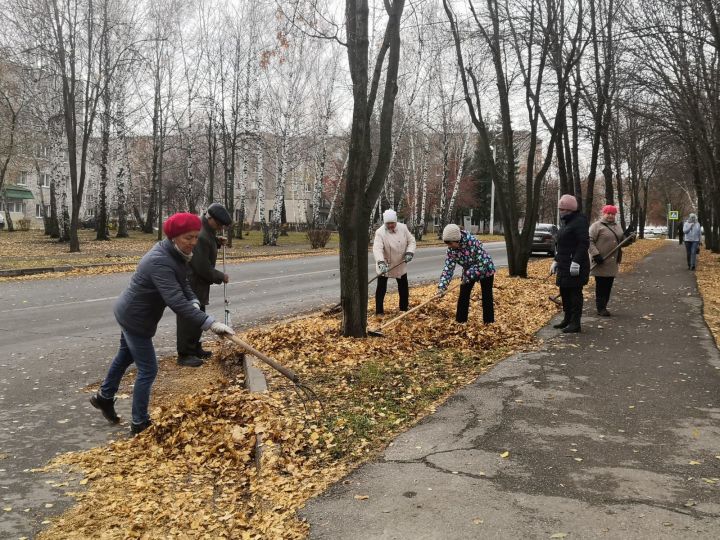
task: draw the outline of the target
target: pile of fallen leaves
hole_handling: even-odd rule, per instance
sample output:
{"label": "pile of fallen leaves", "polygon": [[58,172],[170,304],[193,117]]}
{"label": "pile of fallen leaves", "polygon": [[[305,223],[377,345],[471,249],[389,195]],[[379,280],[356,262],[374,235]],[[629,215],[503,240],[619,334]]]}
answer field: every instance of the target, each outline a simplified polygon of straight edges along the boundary
{"label": "pile of fallen leaves", "polygon": [[698,285],[703,301],[703,310],[705,320],[715,339],[716,344],[720,344],[720,257],[706,249],[703,249],[700,254],[696,272],[696,277]]}
{"label": "pile of fallen leaves", "polygon": [[[322,403],[304,403],[285,379],[273,372],[266,372],[271,390],[268,394],[249,394],[237,381],[214,385],[154,412],[155,425],[135,439],[118,441],[108,447],[62,456],[49,467],[78,470],[85,476],[78,482],[87,488],[74,494],[79,503],[54,521],[43,538],[305,538],[308,526],[295,513],[308,500],[345,475],[347,471],[380,452],[397,434],[431,412],[453,392],[514,351],[534,345],[536,333],[557,310],[547,297],[555,292],[554,279],[548,276],[549,259],[530,263],[528,279],[510,278],[504,269],[496,277],[494,292],[496,324],[482,325],[477,288],[467,325],[454,322],[456,291],[384,330],[385,337],[358,339],[340,337],[338,316],[316,316],[248,332],[242,337],[258,349],[295,370],[303,381],[315,389]],[[435,292],[435,284],[411,289],[411,307],[430,298]],[[626,251],[629,259],[658,247],[660,243],[638,243]],[[259,470],[257,444],[263,444]],[[368,326],[372,329],[381,322],[373,317]],[[386,305],[395,305],[397,299],[390,297]],[[222,357],[228,356],[229,345],[225,345]]]}

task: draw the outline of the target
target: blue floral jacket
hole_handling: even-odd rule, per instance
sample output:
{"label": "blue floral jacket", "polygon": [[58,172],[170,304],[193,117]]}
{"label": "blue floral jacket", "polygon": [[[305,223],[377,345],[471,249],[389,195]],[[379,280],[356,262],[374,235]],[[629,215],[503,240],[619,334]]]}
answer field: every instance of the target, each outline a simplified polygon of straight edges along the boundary
{"label": "blue floral jacket", "polygon": [[495,269],[494,264],[489,254],[483,249],[481,241],[476,238],[469,232],[462,230],[459,248],[455,249],[448,247],[444,267],[438,285],[439,291],[446,291],[453,276],[456,264],[458,264],[463,268],[462,281],[464,283],[477,281],[495,274]]}

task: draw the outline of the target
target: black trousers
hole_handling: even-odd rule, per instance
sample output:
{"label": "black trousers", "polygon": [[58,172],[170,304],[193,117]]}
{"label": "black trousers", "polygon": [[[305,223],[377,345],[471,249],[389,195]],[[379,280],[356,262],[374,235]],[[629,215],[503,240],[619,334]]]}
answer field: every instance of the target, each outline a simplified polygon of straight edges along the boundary
{"label": "black trousers", "polygon": [[[177,336],[176,340],[177,346],[177,351],[179,356],[192,356],[198,354],[200,349],[200,338],[202,334],[202,328],[193,323],[188,319],[176,315],[177,323]],[[205,306],[201,305],[200,309],[205,313]]]}
{"label": "black trousers", "polygon": [[[488,324],[494,322],[493,284],[494,276],[490,276],[480,280],[483,316],[483,323]],[[461,285],[457,304],[456,315],[456,321],[462,323],[468,320],[469,309],[471,293],[475,283],[472,281]]]}
{"label": "black trousers", "polygon": [[606,309],[609,301],[614,280],[614,277],[609,277],[595,276],[595,283],[596,305],[598,311],[601,310]]}
{"label": "black trousers", "polygon": [[[399,311],[407,311],[409,304],[409,287],[407,274],[405,274],[399,278],[396,278],[399,296]],[[378,277],[375,295],[376,307],[376,314],[384,314],[384,300],[387,290],[387,283],[389,278],[382,275]]]}
{"label": "black trousers", "polygon": [[560,292],[562,300],[565,321],[579,326],[581,321],[583,302],[583,298],[582,287],[560,287]]}

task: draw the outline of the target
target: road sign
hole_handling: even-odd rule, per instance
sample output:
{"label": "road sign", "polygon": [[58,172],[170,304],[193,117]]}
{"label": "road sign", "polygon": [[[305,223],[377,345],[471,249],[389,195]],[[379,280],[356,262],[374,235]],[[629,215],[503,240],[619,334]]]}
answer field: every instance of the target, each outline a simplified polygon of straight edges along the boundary
{"label": "road sign", "polygon": [[670,210],[669,213],[668,218],[671,220],[678,220],[679,218],[679,211],[674,211]]}

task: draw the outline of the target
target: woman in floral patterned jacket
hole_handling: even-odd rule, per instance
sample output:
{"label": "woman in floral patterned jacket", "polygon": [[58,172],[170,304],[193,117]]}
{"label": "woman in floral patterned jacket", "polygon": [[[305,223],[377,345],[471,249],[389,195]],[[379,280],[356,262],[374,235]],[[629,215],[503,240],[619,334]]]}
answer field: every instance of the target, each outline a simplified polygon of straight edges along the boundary
{"label": "woman in floral patterned jacket", "polygon": [[438,293],[443,296],[447,290],[457,263],[463,268],[461,287],[456,310],[456,321],[460,323],[467,323],[471,294],[475,282],[480,281],[482,295],[483,323],[489,324],[494,322],[493,290],[493,282],[495,269],[491,256],[482,248],[482,242],[466,231],[462,230],[455,224],[448,224],[443,231],[443,241],[448,245],[445,264],[438,285]]}

